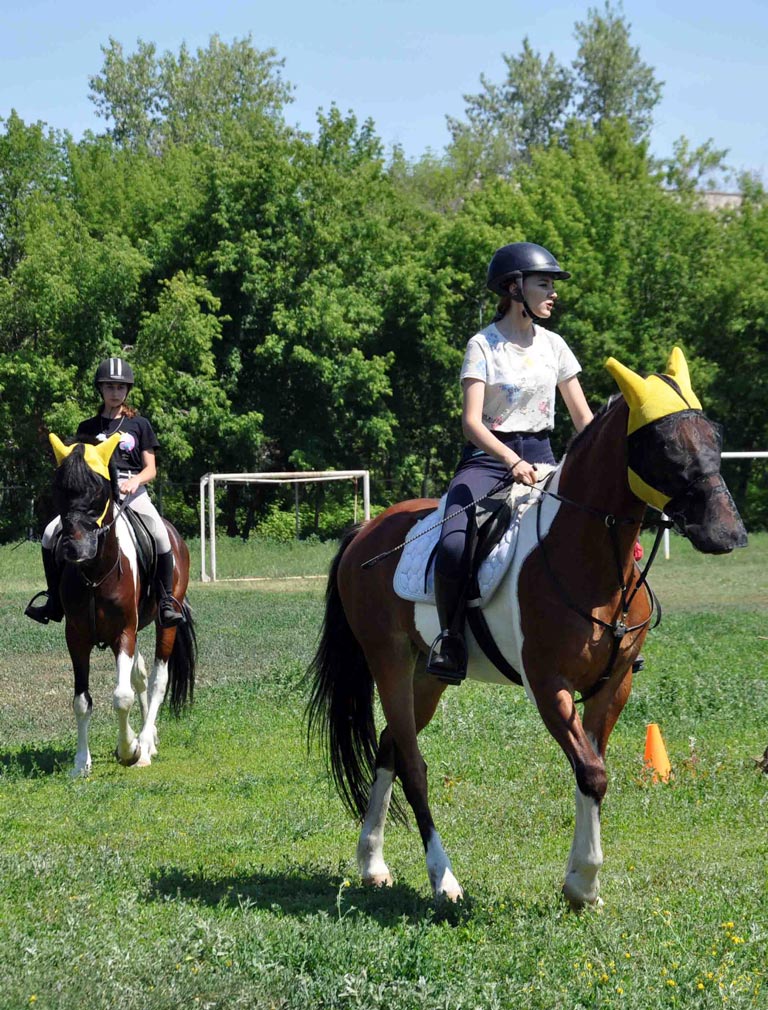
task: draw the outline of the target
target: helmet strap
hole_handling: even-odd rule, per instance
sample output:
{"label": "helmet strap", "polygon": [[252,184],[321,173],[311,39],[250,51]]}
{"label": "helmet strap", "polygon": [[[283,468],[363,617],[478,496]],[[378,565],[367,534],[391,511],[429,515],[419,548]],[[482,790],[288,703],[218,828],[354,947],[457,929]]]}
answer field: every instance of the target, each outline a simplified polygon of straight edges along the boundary
{"label": "helmet strap", "polygon": [[524,276],[522,272],[518,271],[510,277],[510,282],[514,282],[516,286],[516,290],[510,293],[510,298],[514,301],[522,304],[524,309],[523,315],[530,317],[532,321],[542,321],[543,317],[537,316],[531,309],[525,298],[523,291]]}

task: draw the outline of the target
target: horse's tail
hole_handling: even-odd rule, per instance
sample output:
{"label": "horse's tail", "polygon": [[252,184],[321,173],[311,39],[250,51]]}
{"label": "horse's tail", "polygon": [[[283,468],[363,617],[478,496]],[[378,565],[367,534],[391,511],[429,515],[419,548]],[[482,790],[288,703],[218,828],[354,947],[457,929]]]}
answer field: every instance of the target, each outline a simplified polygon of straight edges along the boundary
{"label": "horse's tail", "polygon": [[320,743],[329,769],[342,800],[353,815],[362,817],[365,812],[373,779],[377,743],[373,704],[374,696],[374,682],[363,652],[348,623],[337,586],[337,573],[343,554],[360,529],[358,524],[346,533],[331,566],[326,591],[325,613],[317,651],[307,670],[311,693],[306,710],[308,744],[314,739]]}
{"label": "horse's tail", "polygon": [[168,696],[170,708],[174,715],[178,716],[186,706],[193,704],[196,665],[197,659],[197,638],[191,608],[185,598],[182,603],[182,613],[184,620],[177,625],[174,645],[168,662],[169,678]]}

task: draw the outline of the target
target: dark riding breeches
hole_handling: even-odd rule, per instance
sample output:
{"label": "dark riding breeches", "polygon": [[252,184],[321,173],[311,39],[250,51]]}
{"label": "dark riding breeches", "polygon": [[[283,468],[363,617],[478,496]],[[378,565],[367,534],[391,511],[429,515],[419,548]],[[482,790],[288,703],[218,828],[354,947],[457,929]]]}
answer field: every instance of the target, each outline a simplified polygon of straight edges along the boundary
{"label": "dark riding breeches", "polygon": [[[474,507],[463,512],[457,511],[489,492],[507,473],[507,467],[473,445],[467,444],[464,449],[455,475],[449,487],[445,515],[449,517],[442,527],[441,536],[435,563],[436,572],[443,578],[458,580],[466,577],[469,562],[467,530],[474,519]],[[532,464],[542,463],[555,464],[547,432],[536,433],[494,432],[495,435],[523,459]]]}

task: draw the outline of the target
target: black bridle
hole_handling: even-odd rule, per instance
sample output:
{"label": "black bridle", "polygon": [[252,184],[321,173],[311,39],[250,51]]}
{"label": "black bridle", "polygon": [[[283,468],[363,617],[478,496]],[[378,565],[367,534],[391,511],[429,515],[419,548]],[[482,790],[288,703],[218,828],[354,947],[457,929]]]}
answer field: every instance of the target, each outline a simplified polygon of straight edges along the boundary
{"label": "black bridle", "polygon": [[[674,521],[663,516],[647,521],[633,517],[621,517],[570,499],[556,492],[540,489],[542,493],[568,505],[601,519],[609,535],[620,595],[619,617],[613,622],[606,622],[583,609],[574,601],[554,572],[541,531],[541,506],[537,511],[536,526],[537,542],[545,568],[556,590],[567,607],[587,621],[597,625],[612,633],[612,648],[606,668],[592,686],[576,700],[584,703],[598,693],[612,675],[621,642],[626,634],[641,630],[649,625],[655,610],[656,620],[652,627],[657,627],[661,620],[661,607],[647,580],[648,573],[656,557],[664,532],[674,526]],[[656,536],[648,559],[631,591],[624,577],[624,569],[619,540],[619,527],[641,525],[645,528],[656,528]],[[648,617],[639,624],[628,626],[627,621],[630,608],[641,587],[645,587],[649,599],[650,609]]]}

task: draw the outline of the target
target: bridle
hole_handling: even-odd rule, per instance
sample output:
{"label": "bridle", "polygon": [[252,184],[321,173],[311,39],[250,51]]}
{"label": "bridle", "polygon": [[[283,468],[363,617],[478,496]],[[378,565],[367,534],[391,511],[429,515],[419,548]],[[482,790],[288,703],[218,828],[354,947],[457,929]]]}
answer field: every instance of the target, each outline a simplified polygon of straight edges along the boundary
{"label": "bridle", "polygon": [[[567,607],[587,621],[597,625],[612,633],[612,648],[606,668],[597,680],[576,701],[585,702],[598,693],[612,675],[621,642],[626,634],[638,631],[649,625],[655,610],[656,619],[652,627],[657,627],[662,617],[661,607],[647,580],[649,571],[657,555],[664,532],[674,526],[674,521],[663,516],[645,522],[641,519],[629,517],[619,517],[599,509],[579,503],[560,494],[541,488],[541,493],[601,519],[609,535],[620,595],[619,615],[614,622],[607,622],[586,611],[575,602],[556,575],[547,552],[541,529],[541,507],[537,508],[536,524],[537,542],[544,566],[556,590]],[[619,527],[640,525],[644,528],[656,528],[656,536],[647,561],[635,583],[631,593],[625,579],[619,540]],[[637,625],[628,625],[627,620],[631,606],[641,587],[645,587],[650,605],[648,617]]]}

